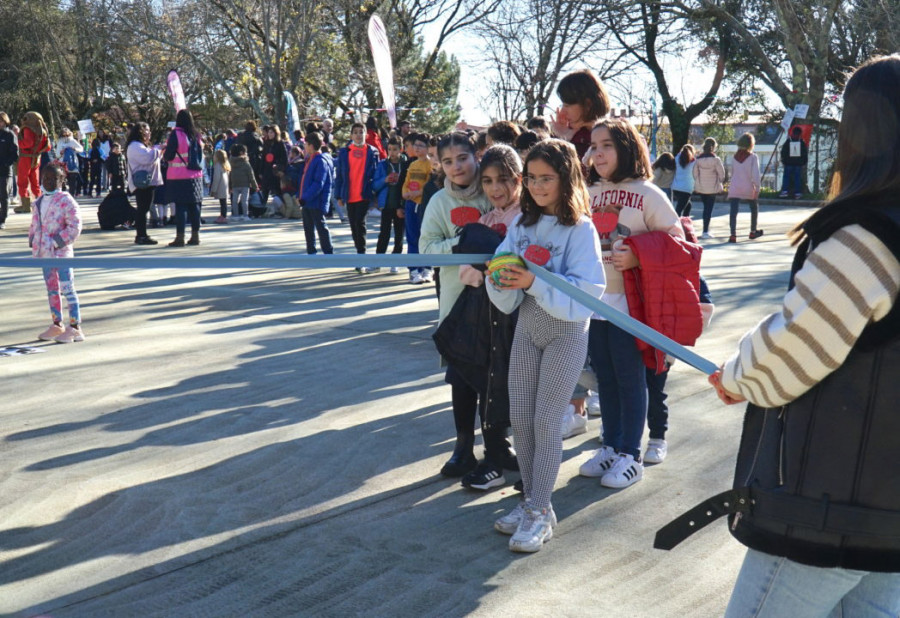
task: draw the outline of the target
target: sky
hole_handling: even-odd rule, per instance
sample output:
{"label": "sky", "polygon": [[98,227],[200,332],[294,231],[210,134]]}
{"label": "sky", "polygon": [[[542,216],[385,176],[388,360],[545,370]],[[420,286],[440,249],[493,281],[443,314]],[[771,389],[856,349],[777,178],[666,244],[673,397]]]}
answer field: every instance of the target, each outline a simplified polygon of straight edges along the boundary
{"label": "sky", "polygon": [[[443,50],[456,57],[460,65],[460,89],[458,101],[462,109],[460,118],[471,124],[486,125],[491,121],[491,112],[483,96],[485,79],[483,66],[476,62],[481,44],[480,38],[468,32],[458,32],[445,41]],[[682,101],[693,102],[703,96],[710,83],[713,71],[711,67],[699,65],[691,53],[677,57],[665,59],[664,64],[670,83],[671,91]],[[617,109],[624,107],[650,107],[649,97],[656,91],[648,71],[636,76],[632,86],[635,95],[629,96],[611,87],[612,108]],[[432,48],[439,34],[439,24],[431,24],[423,30],[426,50]],[[560,102],[554,98],[548,104],[555,109]],[[583,68],[590,65],[572,65],[571,70]],[[720,92],[724,96],[728,95],[724,92]]]}

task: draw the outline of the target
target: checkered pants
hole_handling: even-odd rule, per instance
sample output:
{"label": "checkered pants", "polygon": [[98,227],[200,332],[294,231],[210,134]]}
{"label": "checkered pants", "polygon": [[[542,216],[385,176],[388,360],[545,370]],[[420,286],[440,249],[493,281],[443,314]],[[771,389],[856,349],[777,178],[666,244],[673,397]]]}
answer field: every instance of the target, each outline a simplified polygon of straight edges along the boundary
{"label": "checkered pants", "polygon": [[562,424],[573,390],[581,372],[587,352],[589,320],[571,322],[552,317],[527,293],[520,309],[511,354],[509,378],[510,416],[519,466],[522,476],[524,493],[534,507],[539,509],[548,508],[562,457]]}

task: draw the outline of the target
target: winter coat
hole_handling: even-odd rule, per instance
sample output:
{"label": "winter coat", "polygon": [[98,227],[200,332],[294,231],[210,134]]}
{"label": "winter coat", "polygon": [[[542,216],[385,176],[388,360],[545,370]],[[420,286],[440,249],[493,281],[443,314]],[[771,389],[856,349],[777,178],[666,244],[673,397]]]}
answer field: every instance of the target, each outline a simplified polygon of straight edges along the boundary
{"label": "winter coat", "polygon": [[[699,268],[702,248],[665,232],[653,231],[624,239],[624,243],[630,247],[640,262],[640,267],[627,270],[623,273],[630,315],[655,330],[683,345],[693,345],[702,332],[703,322],[699,296],[700,284]],[[645,365],[659,373],[665,370],[665,353],[638,339],[637,344],[642,353]]]}
{"label": "winter coat", "polygon": [[231,167],[231,171],[229,179],[231,189],[250,188],[252,192],[258,191],[258,186],[253,169],[246,155],[239,157],[230,157],[229,162]]}
{"label": "winter coat", "polygon": [[29,246],[32,250],[32,256],[38,258],[69,258],[74,256],[73,245],[83,229],[78,204],[68,192],[59,191],[53,195],[43,195],[32,203],[32,219],[29,231]]}
{"label": "winter coat", "polygon": [[157,187],[163,184],[163,178],[161,170],[161,162],[162,152],[158,149],[151,146],[147,146],[138,141],[134,141],[128,144],[127,153],[127,158],[129,170],[129,190],[134,192],[136,189],[132,180],[133,175],[139,171],[147,171],[151,173],[150,186]]}
{"label": "winter coat", "polygon": [[743,151],[739,150],[734,159],[732,165],[732,172],[728,192],[728,198],[751,200],[758,199],[761,178],[758,158],[756,154],[750,153],[743,160],[739,160]]}
{"label": "winter coat", "polygon": [[[347,203],[350,190],[350,182],[349,145],[340,149],[335,167],[334,198]],[[362,201],[370,201],[374,198],[373,184],[375,169],[378,162],[378,152],[374,147],[368,146],[366,150],[366,158],[363,170]]]}
{"label": "winter coat", "polygon": [[260,175],[261,171],[261,167],[263,150],[263,141],[258,134],[252,131],[244,131],[237,136],[235,143],[244,145],[247,150],[247,156],[250,164],[255,174]]}
{"label": "winter coat", "polygon": [[279,140],[273,141],[266,141],[264,142],[260,172],[262,178],[270,182],[276,178],[276,171],[284,171],[287,165],[288,156],[283,143]]}
{"label": "winter coat", "polygon": [[694,191],[699,194],[717,194],[723,192],[726,174],[722,161],[717,155],[704,155],[699,156],[695,161],[693,172],[693,176],[695,181]]}
{"label": "winter coat", "polygon": [[367,134],[364,142],[373,147],[377,150],[380,160],[383,160],[387,158],[387,154],[377,131],[373,130],[367,130]]}
{"label": "winter coat", "polygon": [[0,178],[7,177],[12,175],[12,168],[18,160],[19,155],[18,138],[8,127],[0,130]]}
{"label": "winter coat", "polygon": [[[472,389],[487,395],[484,401],[485,427],[509,427],[509,404],[508,377],[511,350],[517,319],[517,310],[510,314],[503,313],[491,303],[484,285],[476,287],[466,285],[451,310],[433,335],[436,346],[443,357]],[[493,254],[503,238],[498,232],[480,223],[472,223],[464,226],[459,238],[460,242],[453,249],[453,253]],[[482,263],[473,267],[486,270]]]}
{"label": "winter coat", "polygon": [[315,209],[325,213],[329,211],[333,185],[334,171],[331,157],[324,154],[317,154],[307,160],[301,180],[300,197],[300,205],[305,208]]}
{"label": "winter coat", "polygon": [[215,163],[213,167],[213,172],[209,190],[210,196],[217,199],[228,199],[230,194],[229,191],[229,174],[220,163]]}
{"label": "winter coat", "polygon": [[[379,209],[383,209],[387,206],[395,209],[403,207],[403,201],[401,193],[402,186],[399,181],[402,161],[393,164],[388,158],[378,163],[373,182],[373,189],[377,196],[378,204]],[[392,184],[388,184],[388,178],[392,172],[397,174],[397,180]]]}

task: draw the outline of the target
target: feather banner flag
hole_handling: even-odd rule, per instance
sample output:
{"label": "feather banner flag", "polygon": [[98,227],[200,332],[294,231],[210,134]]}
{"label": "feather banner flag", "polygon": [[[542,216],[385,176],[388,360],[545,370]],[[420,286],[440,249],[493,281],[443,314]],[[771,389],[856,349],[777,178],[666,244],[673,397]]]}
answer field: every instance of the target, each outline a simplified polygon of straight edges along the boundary
{"label": "feather banner flag", "polygon": [[397,121],[392,62],[386,29],[382,21],[377,15],[373,15],[370,19],[368,26],[368,36],[374,64],[388,115],[391,128],[397,128]]}
{"label": "feather banner flag", "polygon": [[179,75],[176,70],[172,69],[168,74],[167,79],[167,85],[170,95],[172,96],[176,112],[186,109],[185,99]]}
{"label": "feather banner flag", "polygon": [[287,91],[283,91],[283,95],[285,100],[285,125],[292,141],[294,138],[294,132],[302,129],[301,128],[299,114],[295,99],[291,92]]}

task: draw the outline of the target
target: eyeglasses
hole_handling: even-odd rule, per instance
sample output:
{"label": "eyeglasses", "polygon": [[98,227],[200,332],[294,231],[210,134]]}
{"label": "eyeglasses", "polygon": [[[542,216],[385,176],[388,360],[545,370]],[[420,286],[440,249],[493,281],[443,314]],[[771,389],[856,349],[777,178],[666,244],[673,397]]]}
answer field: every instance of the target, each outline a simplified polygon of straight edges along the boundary
{"label": "eyeglasses", "polygon": [[552,176],[548,175],[539,177],[531,176],[525,176],[523,179],[523,185],[527,188],[531,188],[540,189],[559,180],[559,176],[554,175]]}

